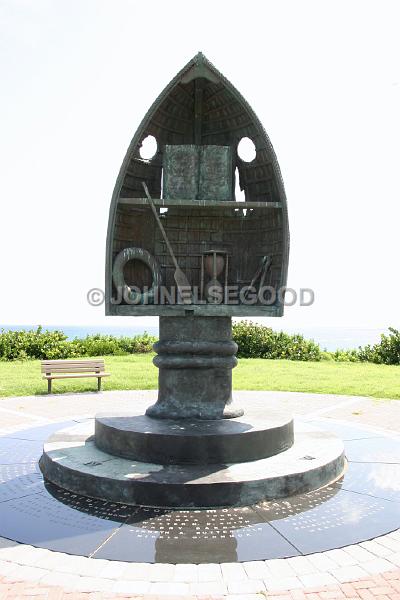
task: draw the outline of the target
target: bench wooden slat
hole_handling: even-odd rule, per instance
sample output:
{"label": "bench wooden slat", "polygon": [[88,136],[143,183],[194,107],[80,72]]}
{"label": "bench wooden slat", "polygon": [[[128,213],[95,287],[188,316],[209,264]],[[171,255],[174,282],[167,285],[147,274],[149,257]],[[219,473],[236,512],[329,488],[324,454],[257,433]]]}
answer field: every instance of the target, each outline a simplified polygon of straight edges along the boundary
{"label": "bench wooden slat", "polygon": [[96,377],[105,377],[110,376],[110,373],[103,372],[96,374],[92,373],[88,374],[80,374],[72,373],[68,374],[52,375],[44,375],[43,378],[47,380],[52,379],[58,379],[75,378]]}
{"label": "bench wooden slat", "polygon": [[82,365],[86,365],[90,366],[95,365],[104,365],[104,360],[60,360],[54,361],[46,360],[42,360],[41,364],[50,367],[56,368],[60,366],[68,366],[72,367]]}
{"label": "bench wooden slat", "polygon": [[83,365],[78,367],[62,367],[60,366],[55,368],[53,367],[43,367],[42,370],[43,373],[74,373],[77,371],[86,371],[90,372],[95,371],[104,371],[104,365],[100,365],[95,367],[84,367]]}
{"label": "bench wooden slat", "polygon": [[81,361],[77,362],[69,361],[59,361],[55,362],[51,361],[42,361],[41,366],[41,372],[57,372],[61,371],[68,372],[68,370],[72,372],[80,370],[86,370],[90,371],[97,370],[105,370],[104,361]]}
{"label": "bench wooden slat", "polygon": [[68,366],[72,367],[79,366],[95,366],[104,365],[104,361],[81,361],[77,362],[63,361],[57,361],[56,363],[47,361],[42,361],[42,366],[44,366],[52,368],[56,368],[62,366]]}
{"label": "bench wooden slat", "polygon": [[104,363],[103,359],[59,359],[55,360],[43,360],[40,362],[47,364],[57,364],[64,363],[68,364],[91,363]]}

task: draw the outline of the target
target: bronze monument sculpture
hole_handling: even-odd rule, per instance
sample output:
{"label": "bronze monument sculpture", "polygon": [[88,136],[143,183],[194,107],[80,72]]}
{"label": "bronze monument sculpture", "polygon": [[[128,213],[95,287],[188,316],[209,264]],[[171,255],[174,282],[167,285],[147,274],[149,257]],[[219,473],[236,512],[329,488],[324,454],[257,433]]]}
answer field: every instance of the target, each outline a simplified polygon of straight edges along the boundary
{"label": "bronze monument sculpture", "polygon": [[[278,164],[271,144],[261,124],[246,101],[200,52],[190,61],[157,98],[140,125],[130,145],[117,180],[111,204],[107,244],[106,313],[110,315],[160,315],[160,340],[155,349],[159,355],[154,362],[160,369],[159,402],[147,412],[152,416],[210,418],[239,414],[228,407],[231,401],[231,369],[236,365],[235,346],[231,339],[231,316],[282,316],[284,307],[276,292],[286,285],[289,245],[289,236],[285,192]],[[251,139],[256,149],[256,158],[249,163],[239,157],[238,145],[243,138]],[[152,159],[143,159],[140,154],[142,143],[149,135],[155,138],[158,147]],[[255,289],[254,276],[263,261],[269,265]],[[245,201],[241,203],[235,200],[235,177],[244,192]],[[178,292],[186,285],[188,294],[181,302],[171,290]],[[118,282],[125,289],[135,286],[134,296],[122,295]],[[120,255],[136,257],[136,262],[122,264],[119,259]],[[165,209],[162,214],[153,216],[154,207]],[[222,284],[217,278],[216,268],[224,274]]]}
{"label": "bronze monument sculpture", "polygon": [[[292,415],[272,412],[266,405],[263,415],[232,402],[232,370],[236,365],[237,346],[232,339],[232,316],[281,316],[288,267],[289,235],[285,192],[276,156],[268,137],[253,110],[232,85],[200,52],[183,68],[158,97],[142,121],[128,149],[115,185],[110,209],[106,265],[106,314],[132,316],[155,315],[160,317],[160,334],[153,363],[159,368],[158,400],[142,415],[109,413],[96,415],[94,431],[66,431],[64,446],[61,432],[45,446],[40,465],[47,479],[72,491],[123,503],[178,507],[242,505],[317,488],[337,478],[344,469],[343,443],[332,435],[309,430],[294,432]],[[249,160],[240,155],[240,145],[245,138],[254,143],[255,157]],[[150,135],[155,139],[155,151],[151,157],[141,155],[142,145]],[[242,203],[235,196],[238,186],[245,193]]]}

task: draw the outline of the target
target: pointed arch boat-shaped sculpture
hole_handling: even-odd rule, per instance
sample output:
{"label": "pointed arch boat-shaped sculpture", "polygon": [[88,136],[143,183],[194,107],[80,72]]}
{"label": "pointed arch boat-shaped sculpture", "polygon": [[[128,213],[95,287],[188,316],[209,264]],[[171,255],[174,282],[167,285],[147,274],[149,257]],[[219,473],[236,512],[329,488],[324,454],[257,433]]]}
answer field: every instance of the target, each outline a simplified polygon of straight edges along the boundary
{"label": "pointed arch boat-shaped sculpture", "polygon": [[[322,431],[297,431],[295,440],[292,415],[282,411],[275,418],[270,409],[263,415],[249,403],[246,413],[232,401],[232,370],[236,365],[237,344],[232,340],[232,316],[282,316],[283,299],[272,294],[286,285],[289,245],[287,209],[283,183],[273,148],[257,116],[239,93],[200,52],[181,70],[152,105],[131,142],[117,180],[111,204],[107,244],[106,289],[106,315],[160,315],[159,341],[153,346],[157,354],[153,361],[159,372],[158,398],[142,417],[129,413],[96,415],[94,431],[62,431],[46,446],[39,466],[47,479],[74,492],[128,504],[185,508],[242,505],[316,489],[336,479],[344,470],[343,442]],[[161,301],[158,291],[183,285],[191,288],[189,302]],[[255,145],[255,156],[247,162],[239,156],[238,145],[243,138],[249,138]],[[141,144],[149,135],[155,138],[155,154],[140,154]],[[235,174],[245,196],[244,202],[235,202]],[[226,292],[235,286],[247,292],[233,300]],[[269,302],[260,293],[266,289]],[[118,287],[125,291],[121,300]]]}
{"label": "pointed arch boat-shaped sculpture", "polygon": [[[143,315],[180,316],[188,313],[197,316],[280,316],[284,313],[282,299],[273,293],[286,286],[289,249],[289,231],[285,190],[276,156],[267,134],[253,110],[239,92],[200,52],[182,69],[157,98],[143,119],[130,144],[115,184],[110,210],[107,240],[106,273],[106,315]],[[189,307],[143,293],[142,302],[138,293],[134,294],[135,303],[120,297],[113,281],[123,278],[127,285],[141,290],[146,286],[151,287],[154,275],[146,264],[136,261],[125,264],[123,274],[112,277],[117,256],[127,249],[142,249],[153,257],[161,271],[162,285],[169,289],[174,286],[174,266],[143,190],[142,181],[147,185],[161,218],[178,263],[192,285],[200,290]],[[223,255],[223,274],[226,286],[238,286],[239,290],[251,284],[259,271],[260,277],[254,283],[256,291],[255,298],[247,293],[211,303],[203,298],[208,275],[204,271],[204,257],[213,252]],[[252,139],[256,149],[256,157],[250,162],[243,161],[237,154],[238,143],[245,137]],[[154,136],[158,148],[151,159],[143,159],[140,154],[141,144],[149,136]],[[199,181],[189,177],[188,161],[197,159],[206,161]],[[236,202],[234,190],[235,172],[245,196],[245,202]],[[170,186],[171,174],[186,181]],[[261,283],[269,289],[266,297],[258,294]],[[193,191],[182,198],[182,189]]]}

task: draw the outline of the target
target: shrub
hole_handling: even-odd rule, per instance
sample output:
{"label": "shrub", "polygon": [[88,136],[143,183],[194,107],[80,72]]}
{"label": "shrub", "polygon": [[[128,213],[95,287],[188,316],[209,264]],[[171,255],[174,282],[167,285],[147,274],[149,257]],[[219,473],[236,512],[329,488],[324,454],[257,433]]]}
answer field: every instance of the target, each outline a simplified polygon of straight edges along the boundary
{"label": "shrub", "polygon": [[395,365],[400,365],[400,331],[395,329],[396,328],[389,327],[389,335],[381,334],[381,342],[372,346],[368,345],[359,349],[359,354],[360,360],[382,364]]}
{"label": "shrub", "polygon": [[117,355],[150,352],[156,338],[146,333],[132,337],[115,337],[111,335],[89,335],[82,339],[67,340],[67,336],[61,331],[45,331],[39,326],[36,330],[22,331],[10,331],[0,330],[0,360],[48,359],[52,360],[92,356]]}
{"label": "shrub", "polygon": [[[321,351],[320,347],[312,340],[306,340],[302,335],[296,334],[292,335],[282,332],[275,332],[271,328],[245,321],[233,324],[233,338],[239,347],[238,356],[245,358],[262,358],[313,361],[327,360],[352,362],[361,361],[393,365],[400,365],[400,331],[390,327],[388,335],[382,334],[380,343],[353,350],[337,350],[333,352]],[[120,355],[151,352],[157,338],[145,332],[141,335],[117,337],[110,335],[89,335],[82,339],[76,338],[70,342],[62,331],[44,331],[40,325],[37,329],[26,331],[0,331],[0,360],[49,359],[62,359],[95,356]]]}
{"label": "shrub", "polygon": [[141,335],[137,335],[133,337],[123,337],[119,338],[120,342],[120,346],[128,353],[144,353],[151,352],[153,345],[157,340],[156,336],[151,336],[146,331]]}
{"label": "shrub", "polygon": [[348,350],[339,349],[329,353],[334,361],[339,362],[359,362],[360,360],[359,350],[352,349]]}
{"label": "shrub", "polygon": [[256,358],[284,359],[306,361],[318,361],[322,359],[320,347],[312,340],[306,340],[302,335],[298,334],[291,335],[283,332],[275,332],[270,328],[247,321],[241,321],[233,325],[233,339],[238,345],[238,357]]}
{"label": "shrub", "polygon": [[97,334],[93,335],[87,335],[85,338],[81,339],[76,338],[70,342],[71,347],[76,355],[83,356],[93,356],[114,355],[123,354],[118,344],[118,339],[109,335],[104,335]]}
{"label": "shrub", "polygon": [[333,362],[334,360],[332,353],[333,355],[333,353],[326,350],[325,350],[321,352],[321,360],[324,361],[328,361]]}
{"label": "shrub", "polygon": [[144,334],[131,337],[115,337],[111,335],[100,335],[102,334],[89,335],[82,339],[75,338],[71,343],[74,348],[77,355],[84,356],[93,356],[120,355],[138,353],[146,353],[152,351],[152,346],[155,342],[157,338],[150,336],[146,331]]}
{"label": "shrub", "polygon": [[4,360],[23,359],[29,358],[40,359],[61,359],[69,357],[69,344],[64,333],[60,331],[45,331],[39,326],[36,330],[22,331],[8,331],[2,330],[0,334],[0,358]]}

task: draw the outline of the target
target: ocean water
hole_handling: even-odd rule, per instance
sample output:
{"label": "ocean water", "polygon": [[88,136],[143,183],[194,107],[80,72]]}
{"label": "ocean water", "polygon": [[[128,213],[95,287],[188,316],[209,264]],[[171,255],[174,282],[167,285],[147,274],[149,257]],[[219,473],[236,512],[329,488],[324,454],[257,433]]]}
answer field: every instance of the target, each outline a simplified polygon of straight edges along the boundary
{"label": "ocean water", "polygon": [[[320,345],[321,349],[326,349],[332,351],[339,349],[350,349],[379,342],[381,333],[387,333],[386,328],[358,328],[323,326],[300,326],[298,327],[272,327],[278,331],[283,330],[289,333],[298,333],[303,334],[305,338],[312,339]],[[141,334],[146,330],[150,335],[158,336],[158,326],[150,326],[145,328],[142,326],[109,326],[83,325],[77,326],[65,325],[61,325],[45,325],[42,329],[55,330],[62,330],[70,339],[87,337],[86,335],[99,333],[117,336],[132,336]],[[0,329],[11,330],[20,330],[36,328],[36,326],[28,325],[0,325]]]}

